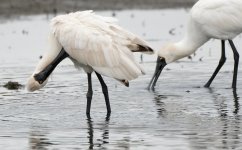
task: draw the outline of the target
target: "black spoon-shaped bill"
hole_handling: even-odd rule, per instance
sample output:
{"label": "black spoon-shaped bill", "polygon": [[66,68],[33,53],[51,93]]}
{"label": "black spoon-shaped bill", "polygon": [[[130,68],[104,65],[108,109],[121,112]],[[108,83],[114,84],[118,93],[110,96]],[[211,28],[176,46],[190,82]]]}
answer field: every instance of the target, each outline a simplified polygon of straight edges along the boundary
{"label": "black spoon-shaped bill", "polygon": [[154,88],[159,77],[163,69],[167,64],[164,58],[161,58],[159,55],[157,59],[156,68],[154,74],[148,86],[148,90],[153,90],[154,92]]}
{"label": "black spoon-shaped bill", "polygon": [[63,48],[62,48],[60,52],[54,60],[44,69],[40,72],[39,73],[34,75],[35,80],[39,82],[39,84],[42,84],[49,76],[58,64],[64,59],[69,56],[65,51]]}

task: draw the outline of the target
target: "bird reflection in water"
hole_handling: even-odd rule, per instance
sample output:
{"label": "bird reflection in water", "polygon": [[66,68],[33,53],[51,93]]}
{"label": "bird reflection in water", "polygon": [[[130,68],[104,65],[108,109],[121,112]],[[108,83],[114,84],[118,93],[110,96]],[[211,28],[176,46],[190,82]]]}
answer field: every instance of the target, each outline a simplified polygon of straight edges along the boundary
{"label": "bird reflection in water", "polygon": [[109,143],[109,127],[110,113],[107,113],[104,124],[104,126],[99,128],[103,131],[102,135],[102,139],[97,139],[98,143],[95,143],[94,140],[95,139],[94,136],[94,129],[96,128],[93,128],[93,124],[94,124],[92,119],[90,115],[87,115],[87,120],[88,130],[87,134],[88,132],[89,145],[89,149],[94,149],[95,146],[99,147],[97,148],[102,148],[104,145]]}
{"label": "bird reflection in water", "polygon": [[167,113],[165,104],[162,100],[167,98],[167,96],[158,94],[156,91],[153,91],[154,95],[154,101],[156,105],[157,109],[156,107],[157,110],[156,110],[158,114],[158,116],[163,118],[166,117]]}
{"label": "bird reflection in water", "polygon": [[[233,89],[232,93],[233,93],[234,109],[233,113],[235,114],[233,115],[237,115],[239,111],[240,107],[239,101],[239,97],[237,93],[237,90],[235,89]],[[222,99],[220,98],[219,98],[217,94],[215,94],[213,90],[210,88],[209,91],[213,96],[213,97],[215,101],[214,101],[216,105],[221,106],[221,107],[217,109],[220,110],[224,112],[227,112],[227,106],[228,105],[224,106],[225,105],[224,103],[220,104],[217,104],[220,102],[216,101]],[[223,114],[226,115],[228,114]]]}
{"label": "bird reflection in water", "polygon": [[55,144],[53,142],[52,144],[46,136],[46,133],[44,133],[36,131],[32,131],[30,134],[29,141],[29,146],[30,144],[29,148],[32,150],[41,150],[39,149],[43,150],[48,149],[49,145],[50,146]]}
{"label": "bird reflection in water", "polygon": [[[239,97],[238,97],[236,89],[233,89],[233,95],[234,105],[233,116],[235,117],[229,116],[228,112],[229,112],[227,104],[225,104],[226,100],[225,97],[220,97],[219,94],[213,93],[215,92],[211,89],[209,89],[211,94],[213,95],[216,106],[219,114],[220,114],[220,118],[222,129],[220,136],[222,137],[221,146],[222,149],[234,149],[239,148],[239,144],[240,138],[239,134],[241,133],[240,128],[241,121],[239,116],[237,115],[239,111],[240,106],[239,105]],[[228,140],[231,139],[233,140]],[[222,102],[221,100],[222,98]]]}
{"label": "bird reflection in water", "polygon": [[93,149],[94,144],[93,143],[93,123],[91,118],[90,115],[87,115],[87,119],[88,131],[89,147],[89,149]]}
{"label": "bird reflection in water", "polygon": [[239,102],[239,98],[237,94],[237,90],[235,89],[233,89],[234,105],[235,109],[233,113],[236,114],[238,114],[240,106]]}

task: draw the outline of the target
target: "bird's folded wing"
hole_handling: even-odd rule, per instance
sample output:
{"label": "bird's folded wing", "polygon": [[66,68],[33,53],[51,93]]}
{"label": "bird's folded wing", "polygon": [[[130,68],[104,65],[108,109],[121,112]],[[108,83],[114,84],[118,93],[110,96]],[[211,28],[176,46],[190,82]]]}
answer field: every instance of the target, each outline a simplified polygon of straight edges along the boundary
{"label": "bird's folded wing", "polygon": [[53,19],[51,25],[52,32],[64,48],[70,51],[68,55],[81,55],[88,61],[88,65],[95,66],[105,66],[110,67],[119,65],[122,56],[125,56],[132,60],[134,60],[132,53],[132,51],[138,51],[142,52],[153,53],[153,50],[142,40],[137,36],[123,29],[114,23],[111,17],[103,17],[95,15],[90,15],[93,13],[83,15],[77,14],[73,16],[69,15],[64,15],[58,18]]}
{"label": "bird's folded wing", "polygon": [[229,34],[233,33],[236,34],[241,32],[242,30],[242,1],[238,0],[229,0],[231,1],[225,0],[212,0],[214,1],[208,0],[202,0],[197,3],[194,6],[191,11],[191,16],[193,20],[194,20],[202,26],[206,31],[211,32],[217,34]]}
{"label": "bird's folded wing", "polygon": [[[118,79],[131,79],[136,78],[138,75],[143,74],[143,70],[140,67],[135,61],[133,56],[132,51],[139,51],[152,53],[153,51],[145,42],[138,37],[131,33],[121,28],[111,21],[105,21],[112,19],[104,18],[98,18],[101,16],[94,16],[94,18],[89,16],[85,19],[75,18],[71,17],[61,18],[63,20],[56,20],[52,21],[52,32],[60,43],[66,49],[70,56],[78,61],[81,60],[81,63],[88,65],[92,67],[100,72],[109,76],[112,74],[111,76]],[[130,74],[125,78],[120,77],[125,77],[125,73]],[[118,76],[119,73],[122,76]]]}

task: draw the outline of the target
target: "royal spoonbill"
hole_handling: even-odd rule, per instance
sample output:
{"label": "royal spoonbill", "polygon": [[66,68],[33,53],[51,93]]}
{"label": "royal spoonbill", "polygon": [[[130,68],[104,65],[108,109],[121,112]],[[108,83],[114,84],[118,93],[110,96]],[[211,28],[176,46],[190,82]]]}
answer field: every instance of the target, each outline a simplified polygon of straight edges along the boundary
{"label": "royal spoonbill", "polygon": [[94,71],[100,82],[104,96],[108,113],[112,112],[111,111],[109,100],[108,89],[102,77],[102,75],[116,79],[126,86],[129,86],[129,81],[136,78],[140,75],[144,74],[144,72],[140,65],[134,59],[132,52],[140,52],[152,54],[153,50],[140,38],[132,33],[125,30],[116,24],[117,19],[110,17],[103,17],[95,14],[91,11],[82,11],[58,16],[52,19],[50,25],[51,31],[49,37],[49,42],[50,48],[40,61],[27,83],[27,89],[30,91],[34,91],[39,89],[46,85],[49,76],[58,64],[67,57],[71,59],[76,67],[83,68],[87,75],[88,81],[87,102],[86,113],[90,114],[91,103],[93,92],[91,75]]}
{"label": "royal spoonbill", "polygon": [[226,61],[225,50],[225,42],[227,39],[233,51],[234,57],[234,70],[233,77],[232,88],[236,88],[237,79],[237,75],[239,60],[239,55],[233,42],[232,39],[242,32],[242,0],[199,0],[192,8],[191,10],[186,34],[182,40],[176,43],[172,43],[166,44],[163,48],[158,51],[157,65],[156,66],[155,72],[149,84],[148,89],[154,89],[157,81],[163,69],[166,65],[184,57],[188,56],[195,52],[202,45],[212,38],[221,40],[222,49],[221,56],[219,63],[215,71],[209,80],[205,85],[205,87],[209,87],[215,77],[225,62]]}

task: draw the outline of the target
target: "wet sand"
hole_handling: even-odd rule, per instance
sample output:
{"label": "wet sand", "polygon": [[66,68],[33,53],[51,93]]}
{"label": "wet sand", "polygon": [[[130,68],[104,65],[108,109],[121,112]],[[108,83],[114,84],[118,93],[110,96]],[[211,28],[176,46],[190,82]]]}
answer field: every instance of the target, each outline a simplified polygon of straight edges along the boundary
{"label": "wet sand", "polygon": [[170,8],[185,7],[189,7],[193,5],[197,0],[67,0],[50,0],[46,1],[38,0],[1,0],[0,3],[0,16],[8,17],[11,16],[18,16],[24,14],[36,14],[64,12],[69,12],[74,11],[91,9],[94,10],[112,10],[135,9],[153,9]]}

